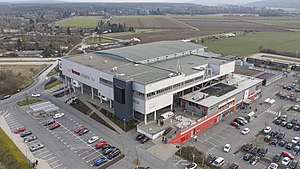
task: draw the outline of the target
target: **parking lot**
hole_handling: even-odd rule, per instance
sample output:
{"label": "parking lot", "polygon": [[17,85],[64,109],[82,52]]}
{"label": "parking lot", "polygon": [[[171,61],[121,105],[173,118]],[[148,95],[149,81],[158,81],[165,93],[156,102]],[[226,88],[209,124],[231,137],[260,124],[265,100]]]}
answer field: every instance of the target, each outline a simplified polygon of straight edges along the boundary
{"label": "parking lot", "polygon": [[[40,158],[46,160],[52,169],[65,169],[68,167],[65,167],[63,163],[54,155],[52,151],[50,151],[45,145],[45,147],[39,150],[32,152],[32,153],[35,157]],[[23,126],[8,110],[2,110],[4,111],[0,111],[0,115],[3,115],[11,131],[12,132],[13,132],[17,129],[22,127],[26,127],[27,126]],[[26,143],[23,144],[27,144],[27,147],[40,143],[44,145],[45,144],[41,143],[39,139]],[[35,133],[31,134],[34,135],[34,134]],[[28,128],[27,130],[29,130]],[[21,139],[23,139],[22,137]],[[28,150],[29,152],[29,149]]]}
{"label": "parking lot", "polygon": [[[206,157],[210,154],[220,156],[225,158],[226,165],[223,166],[225,167],[234,162],[238,163],[240,167],[247,168],[264,169],[270,164],[275,154],[279,154],[283,151],[287,151],[292,153],[292,151],[288,150],[284,147],[276,146],[270,146],[268,142],[262,141],[258,144],[260,148],[268,148],[268,152],[265,157],[260,157],[261,160],[256,164],[252,166],[248,161],[242,160],[246,152],[242,150],[242,145],[248,143],[255,144],[255,139],[267,125],[276,131],[284,131],[286,135],[284,139],[289,143],[294,136],[299,136],[297,131],[276,125],[272,122],[275,117],[282,115],[281,109],[287,110],[288,119],[297,118],[300,120],[300,112],[291,110],[290,107],[297,103],[292,100],[282,99],[274,94],[279,92],[285,95],[289,95],[294,92],[295,89],[291,90],[282,89],[282,84],[292,85],[295,81],[296,77],[290,76],[287,78],[284,77],[277,82],[263,88],[262,97],[250,106],[253,108],[240,109],[237,113],[232,115],[228,118],[198,135],[198,139],[196,143],[193,139],[189,141],[191,145],[195,145],[198,149],[205,153]],[[257,117],[244,126],[237,128],[229,124],[237,117],[245,117],[250,111],[255,111]],[[228,153],[224,152],[224,145],[228,143],[232,146]],[[276,101],[271,104],[263,103],[266,98],[274,99]],[[250,128],[250,133],[243,135],[240,131],[245,128]],[[300,162],[300,158],[296,155],[295,159]],[[299,84],[296,84],[294,88],[298,88]],[[265,137],[261,133],[260,137]],[[279,160],[278,164],[282,162]]]}
{"label": "parking lot", "polygon": [[[106,157],[101,153],[100,149],[98,150],[94,148],[98,141],[103,140],[105,140],[100,137],[99,136],[99,140],[92,144],[88,144],[87,141],[89,139],[93,136],[95,136],[94,132],[89,131],[89,132],[81,136],[74,132],[74,130],[79,128],[80,124],[73,119],[68,116],[65,116],[58,119],[56,119],[56,122],[60,123],[60,127],[57,128],[53,130],[49,130],[49,126],[43,126],[44,128],[60,141],[64,145],[74,152],[77,155],[81,158],[83,162],[87,163],[90,167],[94,167],[94,161],[99,158],[102,157]],[[106,164],[110,161],[108,158]],[[44,121],[40,121],[41,124]]]}

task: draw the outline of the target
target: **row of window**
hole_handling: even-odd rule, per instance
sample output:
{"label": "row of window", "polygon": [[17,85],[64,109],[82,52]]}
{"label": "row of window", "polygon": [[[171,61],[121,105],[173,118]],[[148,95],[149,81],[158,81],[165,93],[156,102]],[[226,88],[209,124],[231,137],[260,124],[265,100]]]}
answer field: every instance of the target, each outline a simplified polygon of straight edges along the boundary
{"label": "row of window", "polygon": [[107,86],[112,87],[113,86],[113,82],[110,81],[102,78],[99,79],[99,80],[101,84],[103,84]]}

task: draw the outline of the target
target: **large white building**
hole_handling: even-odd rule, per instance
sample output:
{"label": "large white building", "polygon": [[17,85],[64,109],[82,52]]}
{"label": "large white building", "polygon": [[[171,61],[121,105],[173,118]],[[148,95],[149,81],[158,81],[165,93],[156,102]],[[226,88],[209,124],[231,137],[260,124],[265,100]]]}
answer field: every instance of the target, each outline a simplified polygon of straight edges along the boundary
{"label": "large white building", "polygon": [[[219,83],[225,80],[234,73],[235,61],[227,61],[217,58],[211,57],[204,52],[205,47],[191,43],[176,41],[163,41],[146,44],[120,48],[100,51],[92,54],[88,54],[76,55],[61,59],[62,72],[66,79],[76,91],[80,91],[83,94],[90,94],[92,98],[102,102],[109,102],[110,107],[113,107],[115,115],[122,119],[128,120],[135,118],[145,122],[146,125],[148,121],[156,120],[159,114],[163,113],[167,109],[172,110],[175,103],[180,105],[180,100],[183,96],[195,91],[204,89]],[[239,89],[240,92],[252,87],[256,90],[255,86],[262,82],[253,80],[249,85],[245,85],[245,89]],[[207,112],[201,115],[207,115]],[[212,100],[217,103],[219,101]]]}

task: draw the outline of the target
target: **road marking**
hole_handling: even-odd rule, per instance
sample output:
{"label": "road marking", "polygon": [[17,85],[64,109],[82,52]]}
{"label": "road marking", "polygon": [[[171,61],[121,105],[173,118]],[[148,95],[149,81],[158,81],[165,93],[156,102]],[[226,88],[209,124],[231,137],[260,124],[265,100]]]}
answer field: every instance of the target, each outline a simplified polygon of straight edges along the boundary
{"label": "road marking", "polygon": [[209,138],[219,143],[223,143],[222,142],[212,137]]}
{"label": "road marking", "polygon": [[49,152],[49,150],[45,150],[47,151],[41,153],[35,156],[39,156],[45,153]]}
{"label": "road marking", "polygon": [[85,153],[89,151],[91,151],[91,149],[89,149],[85,151],[77,155],[79,155],[80,156]]}
{"label": "road marking", "polygon": [[47,162],[57,157],[55,156],[51,157],[51,158],[46,160]]}
{"label": "road marking", "polygon": [[100,156],[101,154],[101,153],[95,150],[94,151],[94,152],[82,158],[85,159],[90,156],[96,153],[97,155],[97,152]]}
{"label": "road marking", "polygon": [[220,138],[225,140],[228,139],[219,135],[216,134],[212,137],[216,137],[214,136],[219,137],[220,137]]}
{"label": "road marking", "polygon": [[49,153],[51,154],[48,154],[42,157],[39,157],[43,159],[52,155],[54,153]]}
{"label": "road marking", "polygon": [[48,164],[51,166],[53,164],[58,162],[59,161],[61,160],[57,160]]}
{"label": "road marking", "polygon": [[54,169],[63,165],[62,163],[56,166],[52,167],[52,169]]}

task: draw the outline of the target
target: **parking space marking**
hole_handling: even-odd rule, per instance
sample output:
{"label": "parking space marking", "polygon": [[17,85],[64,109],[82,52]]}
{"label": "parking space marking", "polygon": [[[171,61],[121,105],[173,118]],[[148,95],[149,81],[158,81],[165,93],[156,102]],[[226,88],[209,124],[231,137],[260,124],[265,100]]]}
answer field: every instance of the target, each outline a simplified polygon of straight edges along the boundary
{"label": "parking space marking", "polygon": [[86,156],[81,159],[85,159],[90,156],[96,154],[94,153],[98,154],[99,152],[95,150],[94,151],[94,152],[89,154],[89,155]]}
{"label": "parking space marking", "polygon": [[54,169],[63,165],[62,163],[56,166],[52,167],[52,169]]}
{"label": "parking space marking", "polygon": [[53,153],[49,153],[51,154],[48,154],[42,157],[39,157],[43,159],[52,155],[53,155]]}
{"label": "parking space marking", "polygon": [[61,160],[57,160],[48,164],[51,166],[53,164],[54,164],[60,161]]}
{"label": "parking space marking", "polygon": [[[47,162],[57,157],[55,156],[52,157],[46,160]],[[50,164],[49,163],[49,165],[50,165]]]}
{"label": "parking space marking", "polygon": [[45,150],[47,151],[41,153],[35,156],[40,156],[41,155],[49,152],[49,150]]}
{"label": "parking space marking", "polygon": [[77,155],[80,156],[83,154],[85,154],[85,153],[90,151],[94,149],[89,149]]}
{"label": "parking space marking", "polygon": [[208,138],[211,139],[219,143],[223,143],[222,142],[212,137]]}
{"label": "parking space marking", "polygon": [[217,134],[212,137],[218,137],[225,140],[228,139]]}
{"label": "parking space marking", "polygon": [[5,115],[4,118],[6,118],[11,114],[9,113]]}

